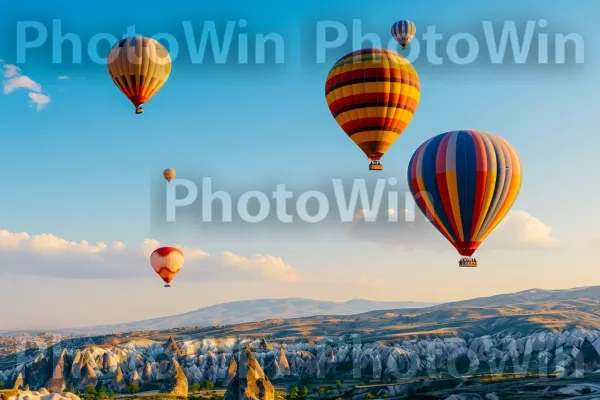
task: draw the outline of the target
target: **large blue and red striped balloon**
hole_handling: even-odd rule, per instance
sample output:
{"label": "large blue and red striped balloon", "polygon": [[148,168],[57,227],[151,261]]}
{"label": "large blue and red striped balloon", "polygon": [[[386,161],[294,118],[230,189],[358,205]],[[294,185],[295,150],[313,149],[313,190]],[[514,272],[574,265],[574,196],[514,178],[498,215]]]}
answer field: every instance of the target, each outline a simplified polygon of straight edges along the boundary
{"label": "large blue and red striped balloon", "polygon": [[408,182],[413,198],[420,209],[432,223],[457,250],[462,256],[470,257],[507,214],[517,197],[521,186],[522,170],[518,154],[508,142],[501,137],[482,131],[465,130],[444,133],[429,139],[419,147],[411,158],[408,169]]}

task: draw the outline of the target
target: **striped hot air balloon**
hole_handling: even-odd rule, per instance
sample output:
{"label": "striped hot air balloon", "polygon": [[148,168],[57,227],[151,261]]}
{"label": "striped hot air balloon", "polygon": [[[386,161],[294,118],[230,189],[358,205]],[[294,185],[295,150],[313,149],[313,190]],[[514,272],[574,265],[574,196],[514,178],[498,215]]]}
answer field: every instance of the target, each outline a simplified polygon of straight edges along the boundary
{"label": "striped hot air balloon", "polygon": [[367,48],[350,53],[338,60],[329,73],[325,87],[326,101],[332,114],[342,129],[366,155],[371,162],[370,170],[379,170],[383,168],[379,160],[404,130],[411,120],[420,100],[420,82],[416,71],[408,60],[391,50],[376,48]]}
{"label": "striped hot air balloon", "polygon": [[157,41],[148,37],[134,36],[120,41],[113,46],[109,53],[107,62],[109,74],[116,86],[120,89],[136,108],[136,114],[141,114],[143,111],[141,106],[158,92],[168,79],[171,69],[171,59],[167,49]]}
{"label": "striped hot air balloon", "polygon": [[170,287],[170,283],[177,273],[180,271],[184,264],[184,257],[183,253],[180,249],[173,247],[162,247],[155,250],[150,257],[150,263],[155,272],[162,278],[165,283],[165,287]]}
{"label": "striped hot air balloon", "polygon": [[170,169],[165,169],[163,172],[163,176],[168,183],[169,183],[174,179],[176,178],[176,170],[174,169],[168,168]]}
{"label": "striped hot air balloon", "polygon": [[[435,136],[421,145],[411,158],[408,169],[408,181],[410,190],[417,205],[432,223],[463,257],[471,257],[481,244],[498,225],[508,212],[516,199],[521,186],[522,170],[519,156],[512,146],[501,137],[481,131],[466,130],[448,132]],[[469,267],[477,266],[476,259],[464,258],[458,265]]]}
{"label": "striped hot air balloon", "polygon": [[400,44],[403,49],[405,49],[414,37],[416,34],[416,26],[413,22],[406,20],[402,20],[393,24],[391,31],[392,35],[396,41]]}

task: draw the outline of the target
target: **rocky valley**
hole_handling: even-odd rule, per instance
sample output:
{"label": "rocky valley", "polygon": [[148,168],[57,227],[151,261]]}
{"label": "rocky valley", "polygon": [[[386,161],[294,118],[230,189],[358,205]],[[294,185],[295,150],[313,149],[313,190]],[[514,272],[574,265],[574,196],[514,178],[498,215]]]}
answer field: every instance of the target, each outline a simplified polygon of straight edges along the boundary
{"label": "rocky valley", "polygon": [[[120,334],[69,338],[44,348],[23,349],[0,358],[0,379],[6,388],[37,390],[43,388],[49,392],[84,391],[92,385],[123,394],[132,383],[147,392],[187,393],[187,386],[209,382],[228,391],[225,395],[234,399],[249,397],[243,393],[251,392],[261,399],[272,399],[277,388],[286,392],[291,386],[332,387],[339,381],[342,386],[319,394],[319,398],[360,397],[396,398],[415,394],[450,397],[456,391],[475,391],[475,382],[497,385],[517,378],[539,386],[544,381],[559,382],[543,384],[538,390],[571,390],[574,394],[600,392],[593,382],[600,374],[600,288],[586,288],[575,291],[527,292],[418,309],[379,310],[351,316],[320,316],[291,319],[276,319],[225,326],[182,328],[160,331],[139,331]],[[571,386],[588,382],[579,392]],[[181,389],[183,379],[186,387]]]}

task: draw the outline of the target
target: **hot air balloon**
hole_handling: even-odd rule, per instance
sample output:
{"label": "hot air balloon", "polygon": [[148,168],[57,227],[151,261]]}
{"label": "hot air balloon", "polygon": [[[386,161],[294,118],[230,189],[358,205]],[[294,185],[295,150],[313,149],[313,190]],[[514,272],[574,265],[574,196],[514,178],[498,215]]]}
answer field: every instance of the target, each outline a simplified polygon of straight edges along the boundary
{"label": "hot air balloon", "polygon": [[383,168],[379,160],[404,130],[412,118],[420,100],[420,82],[416,71],[408,60],[391,50],[376,48],[368,48],[349,53],[336,62],[328,75],[325,88],[326,100],[332,114],[342,129],[366,155],[371,162],[369,170],[382,170]]}
{"label": "hot air balloon", "polygon": [[409,187],[416,204],[437,229],[456,249],[463,258],[459,262],[460,267],[477,267],[477,261],[471,257],[481,244],[503,219],[515,201],[521,187],[522,169],[518,154],[510,144],[501,137],[483,131],[465,130],[444,133],[429,139],[419,147],[411,158],[408,169],[408,179]]}
{"label": "hot air balloon", "polygon": [[173,247],[162,247],[155,250],[150,256],[150,260],[152,267],[157,274],[162,278],[165,283],[165,287],[170,287],[170,283],[175,276],[181,269],[184,263],[184,257],[183,253],[180,249]]}
{"label": "hot air balloon", "polygon": [[170,169],[165,169],[163,172],[163,176],[168,183],[170,183],[176,176],[176,170],[174,169],[168,168]]}
{"label": "hot air balloon", "polygon": [[402,46],[404,51],[416,34],[416,26],[413,22],[406,20],[402,20],[393,24],[391,31],[392,35],[397,42]]}
{"label": "hot air balloon", "polygon": [[165,83],[169,76],[171,69],[171,59],[167,49],[157,41],[148,37],[134,36],[120,41],[113,46],[109,53],[107,62],[109,74],[115,84],[135,106],[136,114],[140,114],[144,111],[141,106],[157,93]]}

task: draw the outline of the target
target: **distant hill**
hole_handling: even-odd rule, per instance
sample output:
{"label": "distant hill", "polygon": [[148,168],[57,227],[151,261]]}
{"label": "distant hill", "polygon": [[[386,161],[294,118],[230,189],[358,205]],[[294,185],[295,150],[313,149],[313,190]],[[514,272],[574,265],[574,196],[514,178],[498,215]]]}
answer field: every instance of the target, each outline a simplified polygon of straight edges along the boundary
{"label": "distant hill", "polygon": [[[387,309],[401,315],[407,315],[409,309],[415,309],[419,315],[439,321],[456,319],[456,311],[460,315],[469,308],[486,308],[485,312],[494,314],[504,308],[514,315],[542,310],[562,313],[568,309],[596,315],[596,308],[600,302],[600,286],[559,290],[531,289],[519,292],[441,304],[421,302],[380,302],[361,299],[355,299],[345,302],[332,302],[298,298],[276,299],[263,299],[232,302],[210,306],[186,313],[171,316],[126,323],[56,330],[52,333],[83,335],[102,335],[118,332],[149,330],[166,330],[185,327],[204,327],[245,324],[269,320],[285,319],[286,320],[319,316],[330,317],[356,315],[374,316],[381,317]],[[0,336],[7,336],[19,334],[26,331],[0,331]],[[450,314],[442,312],[452,310]]]}
{"label": "distant hill", "polygon": [[[361,299],[355,299],[345,302],[320,301],[300,298],[288,298],[286,299],[263,299],[233,302],[215,305],[182,314],[128,323],[56,330],[57,333],[82,335],[100,335],[115,332],[121,332],[143,330],[161,330],[182,327],[228,325],[261,321],[269,319],[287,319],[314,316],[362,314],[369,311],[390,309],[421,308],[434,305],[438,303],[414,302],[407,301],[401,302],[380,302]],[[12,332],[4,332],[5,336]]]}
{"label": "distant hill", "polygon": [[[564,290],[549,290],[533,289],[511,294],[500,295],[415,309],[388,307],[353,315],[343,314],[324,314],[292,319],[273,318],[259,322],[201,328],[190,327],[173,331],[166,330],[147,335],[154,339],[160,338],[164,340],[171,335],[196,339],[207,337],[217,338],[234,337],[267,337],[271,340],[287,342],[301,339],[360,334],[362,340],[392,342],[419,337],[459,337],[464,338],[498,334],[528,335],[544,331],[554,331],[578,328],[600,330],[600,286]],[[600,348],[600,338],[596,345]]]}
{"label": "distant hill", "polygon": [[503,306],[533,302],[556,302],[585,299],[596,300],[600,300],[600,286],[593,286],[591,287],[585,287],[561,290],[531,289],[519,292],[472,299],[463,301],[445,303],[434,306],[432,310],[446,309],[457,307],[474,307],[497,306]]}

